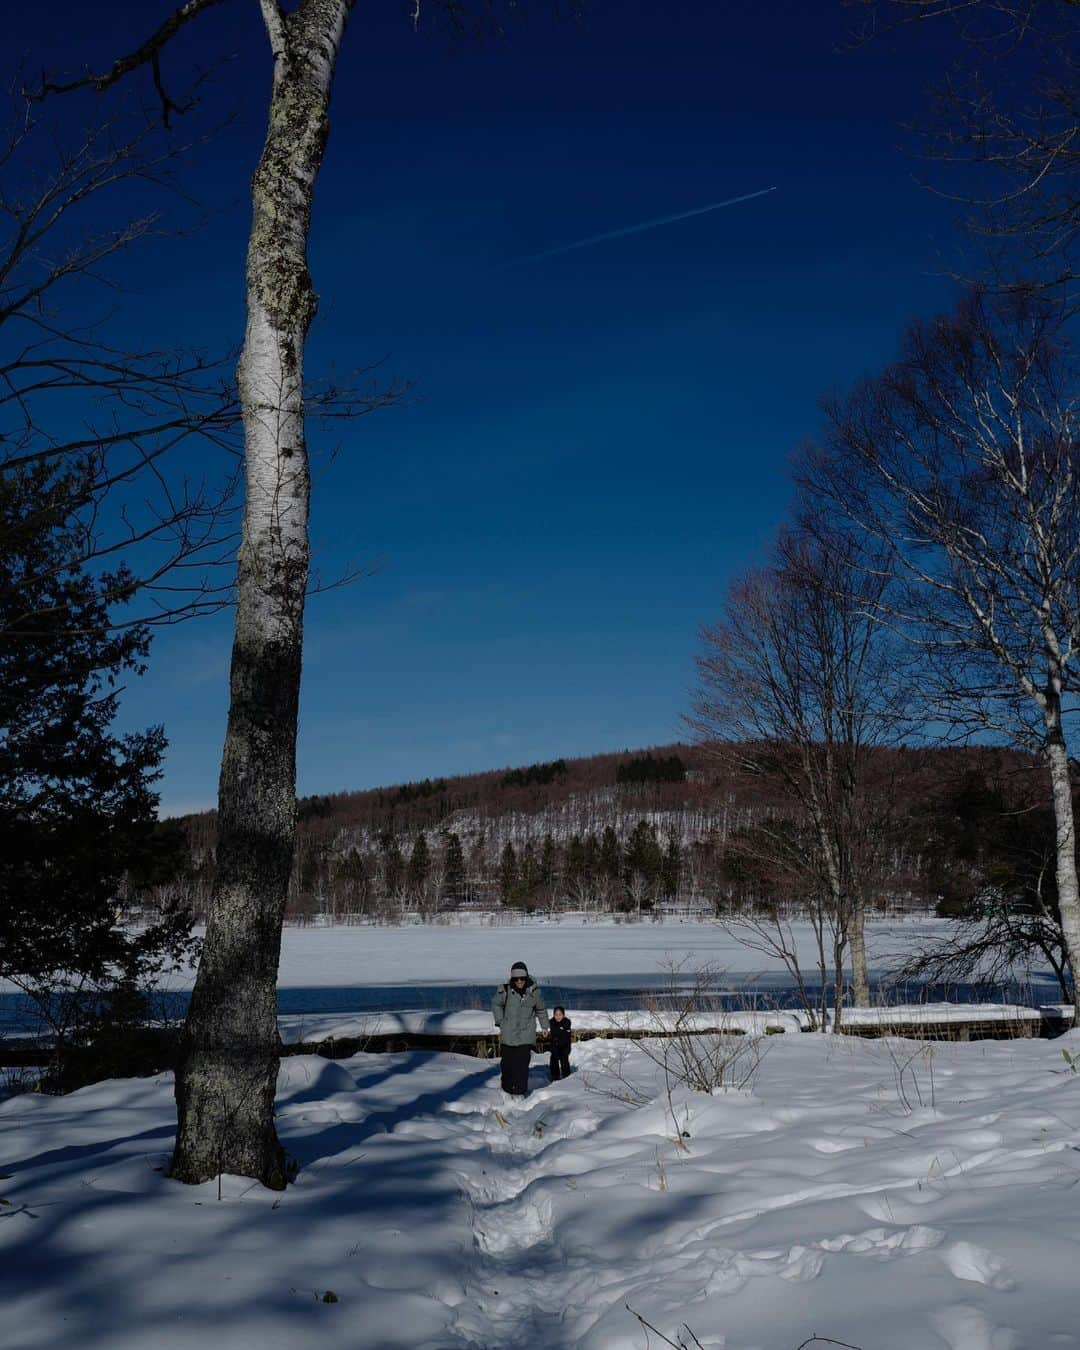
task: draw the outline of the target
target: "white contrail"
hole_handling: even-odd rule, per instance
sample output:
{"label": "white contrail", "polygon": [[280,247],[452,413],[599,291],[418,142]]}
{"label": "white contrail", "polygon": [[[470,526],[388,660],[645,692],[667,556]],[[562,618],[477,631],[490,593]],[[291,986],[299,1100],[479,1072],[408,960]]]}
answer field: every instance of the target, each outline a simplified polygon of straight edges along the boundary
{"label": "white contrail", "polygon": [[545,259],[613,239],[635,234],[761,197],[778,189],[774,186],[689,210],[622,227],[498,264],[492,271],[500,271],[525,263]]}

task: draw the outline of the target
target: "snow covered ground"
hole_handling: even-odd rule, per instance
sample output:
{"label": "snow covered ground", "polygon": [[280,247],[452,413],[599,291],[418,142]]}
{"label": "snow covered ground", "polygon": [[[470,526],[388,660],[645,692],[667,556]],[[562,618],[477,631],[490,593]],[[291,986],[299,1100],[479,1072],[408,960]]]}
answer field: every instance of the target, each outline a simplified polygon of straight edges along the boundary
{"label": "snow covered ground", "polygon": [[767,1037],[758,1076],[746,1088],[707,1095],[675,1090],[673,1121],[661,1072],[633,1042],[590,1041],[574,1048],[575,1075],[558,1085],[543,1085],[543,1059],[534,1059],[532,1096],[504,1105],[493,1063],[447,1054],[360,1055],[341,1063],[300,1056],[281,1063],[279,1130],[302,1167],[296,1184],[278,1196],[237,1178],[187,1189],[163,1176],[174,1128],[171,1078],[104,1082],[64,1098],[20,1097],[0,1106],[0,1256],[1,1340],[8,1350],[303,1350],[307,1347],[428,1350],[644,1350],[649,1341],[626,1303],[675,1341],[685,1323],[709,1350],[793,1350],[815,1332],[866,1350],[1041,1350],[1080,1346],[1075,1277],[1080,1264],[1080,1079],[1060,1052],[1080,1056],[1080,1031],[1059,1040],[929,1044],[789,1034]]}

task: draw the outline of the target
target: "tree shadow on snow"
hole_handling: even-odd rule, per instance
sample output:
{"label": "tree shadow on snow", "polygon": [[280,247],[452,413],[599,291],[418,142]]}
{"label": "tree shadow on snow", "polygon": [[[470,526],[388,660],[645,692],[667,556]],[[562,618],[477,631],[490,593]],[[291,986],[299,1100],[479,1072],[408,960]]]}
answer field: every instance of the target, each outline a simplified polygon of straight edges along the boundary
{"label": "tree shadow on snow", "polygon": [[71,1145],[54,1148],[4,1165],[13,1177],[37,1167],[50,1167],[66,1164],[72,1165],[70,1170],[77,1170],[74,1165],[123,1145],[139,1141],[175,1139],[175,1125],[170,1124],[141,1131],[134,1134],[123,1134],[111,1139],[105,1139],[82,1145]]}
{"label": "tree shadow on snow", "polygon": [[[464,1098],[498,1076],[499,1066],[485,1060],[484,1067],[466,1075],[444,1088],[421,1093],[394,1109],[371,1114],[355,1122],[333,1123],[291,1139],[287,1119],[281,1121],[282,1140],[289,1152],[303,1168],[342,1153],[375,1135],[392,1133],[399,1125],[422,1117],[435,1115],[452,1103]],[[367,1089],[394,1074],[389,1072],[372,1080],[364,1080],[362,1086]],[[410,1058],[424,1059],[423,1051]]]}
{"label": "tree shadow on snow", "polygon": [[[355,1121],[332,1122],[294,1138],[287,1116],[280,1123],[283,1142],[304,1166],[297,1183],[280,1196],[252,1186],[217,1203],[214,1186],[188,1188],[152,1173],[151,1161],[163,1163],[175,1132],[172,1122],[124,1135],[113,1128],[98,1142],[47,1149],[21,1162],[6,1189],[14,1211],[0,1238],[15,1244],[6,1254],[0,1244],[0,1299],[13,1317],[11,1350],[109,1350],[118,1345],[151,1344],[160,1328],[163,1344],[205,1342],[239,1350],[270,1336],[273,1343],[295,1347],[341,1344],[340,1311],[319,1302],[328,1287],[355,1310],[377,1297],[384,1319],[394,1286],[371,1286],[370,1252],[361,1246],[373,1220],[419,1235],[460,1221],[461,1189],[447,1159],[455,1146],[453,1139],[416,1137],[407,1147],[369,1159],[347,1156],[357,1145],[438,1111],[482,1087],[499,1071],[488,1061],[466,1076]],[[338,1077],[343,1067],[329,1061],[285,1103],[356,1089],[356,1079]],[[429,1057],[420,1052],[359,1081],[367,1087],[420,1068]],[[380,1346],[416,1344],[405,1316],[400,1339],[379,1337]],[[438,1250],[427,1257],[431,1268],[447,1254]],[[208,1267],[207,1250],[217,1253]]]}

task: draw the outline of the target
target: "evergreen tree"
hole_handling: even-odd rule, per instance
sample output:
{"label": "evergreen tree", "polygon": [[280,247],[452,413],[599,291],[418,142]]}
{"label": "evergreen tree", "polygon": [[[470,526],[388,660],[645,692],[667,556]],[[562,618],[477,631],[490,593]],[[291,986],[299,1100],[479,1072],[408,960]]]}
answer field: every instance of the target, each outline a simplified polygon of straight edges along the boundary
{"label": "evergreen tree", "polygon": [[580,881],[586,875],[587,867],[587,858],[585,846],[580,836],[575,834],[570,840],[567,846],[565,863],[567,882],[573,882]]}
{"label": "evergreen tree", "polygon": [[660,880],[663,864],[663,855],[652,827],[646,820],[642,819],[636,825],[627,842],[625,853],[625,864],[627,880],[635,874],[640,876],[652,887]]}
{"label": "evergreen tree", "polygon": [[316,891],[321,873],[321,861],[316,841],[309,838],[303,842],[300,852],[297,868],[297,881],[299,892],[305,895],[310,895]]}
{"label": "evergreen tree", "polygon": [[519,890],[522,896],[531,897],[539,887],[541,879],[541,872],[532,841],[528,840],[523,848],[520,860],[519,873]]}
{"label": "evergreen tree", "polygon": [[500,892],[503,903],[512,903],[516,897],[518,888],[518,862],[516,852],[512,843],[508,841],[502,852],[499,873]]}
{"label": "evergreen tree", "polygon": [[663,892],[666,897],[673,899],[677,896],[680,884],[682,863],[680,839],[676,830],[673,828],[669,830],[663,862],[661,879]]}
{"label": "evergreen tree", "polygon": [[601,839],[599,848],[598,869],[601,874],[616,879],[621,875],[621,852],[617,836],[613,827],[609,825],[604,829]]}
{"label": "evergreen tree", "polygon": [[387,831],[382,837],[383,863],[383,885],[385,895],[389,897],[397,893],[403,881],[405,872],[405,861],[396,837]]}
{"label": "evergreen tree", "polygon": [[465,868],[463,851],[459,836],[451,830],[446,837],[444,888],[446,898],[457,901],[465,896]]}
{"label": "evergreen tree", "polygon": [[363,854],[353,846],[336,863],[334,869],[334,881],[348,896],[353,897],[363,894],[367,890],[368,876],[368,864]]}
{"label": "evergreen tree", "polygon": [[413,846],[408,865],[407,882],[409,889],[415,895],[422,895],[425,889],[430,867],[430,856],[425,834],[421,832],[417,836]]}
{"label": "evergreen tree", "polygon": [[616,772],[616,782],[620,784],[631,783],[681,782],[686,780],[686,766],[678,756],[654,758],[651,752],[618,766]]}
{"label": "evergreen tree", "polygon": [[549,833],[543,838],[540,861],[540,880],[542,885],[546,887],[553,886],[555,881],[557,850],[553,836]]}
{"label": "evergreen tree", "polygon": [[133,582],[126,570],[92,576],[79,564],[84,538],[72,516],[80,497],[81,473],[40,466],[0,474],[0,974],[42,984],[62,970],[94,980],[137,979],[183,948],[190,930],[188,915],[176,909],[137,935],[119,925],[120,897],[135,881],[165,880],[179,861],[162,853],[162,845],[175,849],[176,832],[157,831],[155,783],[166,742],[162,728],[121,736],[113,732],[122,673],[143,670],[150,639],[145,627],[111,628],[111,608],[130,597]]}
{"label": "evergreen tree", "polygon": [[525,768],[508,771],[503,777],[502,786],[518,786],[545,785],[566,774],[567,767],[563,759],[554,762],[537,764]]}
{"label": "evergreen tree", "polygon": [[477,833],[469,849],[468,862],[468,875],[477,878],[486,878],[488,874],[488,861],[486,845],[486,833],[482,828]]}
{"label": "evergreen tree", "polygon": [[583,846],[584,868],[584,875],[589,878],[594,878],[600,873],[600,854],[599,845],[595,835],[590,832],[585,838]]}

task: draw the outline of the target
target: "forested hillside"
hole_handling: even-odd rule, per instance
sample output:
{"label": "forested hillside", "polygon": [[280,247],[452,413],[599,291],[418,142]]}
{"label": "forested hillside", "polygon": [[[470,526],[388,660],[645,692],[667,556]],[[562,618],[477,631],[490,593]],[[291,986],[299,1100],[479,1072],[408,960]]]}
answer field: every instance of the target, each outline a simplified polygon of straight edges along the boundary
{"label": "forested hillside", "polygon": [[[411,911],[426,916],[459,908],[573,909],[651,913],[672,908],[718,912],[745,907],[800,906],[808,901],[806,871],[791,869],[791,844],[807,826],[787,795],[779,757],[774,772],[761,772],[760,756],[741,756],[738,748],[670,745],[301,799],[299,838],[289,900],[290,918],[392,918]],[[1016,751],[989,748],[876,750],[864,790],[870,809],[863,847],[875,884],[871,909],[933,908],[952,913],[968,911],[990,887],[1009,889],[1018,903],[1040,883],[1053,836],[1038,764]],[[214,812],[175,821],[185,838],[188,863],[182,884],[196,912],[201,912],[213,882],[216,836]]]}

